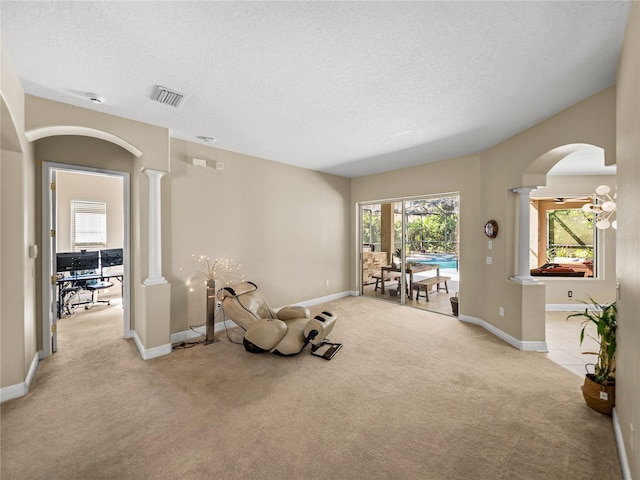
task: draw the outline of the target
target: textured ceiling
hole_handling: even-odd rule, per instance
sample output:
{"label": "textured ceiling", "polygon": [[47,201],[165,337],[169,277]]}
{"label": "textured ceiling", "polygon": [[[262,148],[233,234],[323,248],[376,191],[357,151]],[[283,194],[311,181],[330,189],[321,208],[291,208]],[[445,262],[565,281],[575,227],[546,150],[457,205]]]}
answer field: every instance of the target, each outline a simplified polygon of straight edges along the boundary
{"label": "textured ceiling", "polygon": [[[220,148],[348,177],[365,175],[477,152],[493,145],[614,83],[615,70],[630,9],[630,1],[384,2],[171,2],[163,1],[125,2],[0,2],[1,36],[27,93],[169,128],[172,136],[198,142],[198,136],[215,137]],[[179,109],[151,101],[156,84],[187,94],[186,100]],[[86,100],[87,91],[105,97],[105,103],[96,105]]]}

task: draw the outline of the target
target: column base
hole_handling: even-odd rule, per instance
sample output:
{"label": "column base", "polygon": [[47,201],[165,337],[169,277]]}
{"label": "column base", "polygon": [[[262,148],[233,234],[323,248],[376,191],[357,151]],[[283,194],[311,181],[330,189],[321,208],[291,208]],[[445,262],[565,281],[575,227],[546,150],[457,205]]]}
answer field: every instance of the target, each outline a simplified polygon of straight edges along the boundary
{"label": "column base", "polygon": [[516,275],[518,276],[514,276],[510,277],[510,281],[511,281],[522,284],[540,284],[541,282],[535,278],[530,275]]}
{"label": "column base", "polygon": [[155,285],[164,284],[168,283],[166,279],[162,276],[158,277],[149,277],[143,281],[143,284],[148,286],[149,285]]}

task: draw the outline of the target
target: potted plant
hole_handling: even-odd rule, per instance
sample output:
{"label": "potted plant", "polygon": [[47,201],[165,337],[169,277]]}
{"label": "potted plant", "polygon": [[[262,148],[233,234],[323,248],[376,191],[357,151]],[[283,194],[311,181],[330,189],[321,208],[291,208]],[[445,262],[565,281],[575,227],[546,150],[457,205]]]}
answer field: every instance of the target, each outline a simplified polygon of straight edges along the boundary
{"label": "potted plant", "polygon": [[458,292],[456,292],[454,296],[450,297],[450,302],[452,307],[452,311],[454,316],[458,316],[460,314],[459,313]]}
{"label": "potted plant", "polygon": [[585,352],[583,353],[597,355],[596,363],[587,365],[594,365],[594,373],[587,372],[582,390],[587,405],[600,413],[611,415],[612,409],[615,404],[615,365],[617,321],[617,308],[615,302],[607,305],[601,305],[589,298],[596,309],[585,308],[585,311],[569,315],[567,318],[576,317],[583,317],[582,328],[580,332],[580,345],[582,345],[585,335],[585,330],[590,324],[594,324],[597,330],[597,338],[591,337],[595,339],[599,346],[598,352]]}
{"label": "potted plant", "polygon": [[[398,247],[395,251],[393,258],[392,264],[397,268],[401,268],[400,267],[402,260],[402,251],[400,247]],[[396,260],[397,257],[397,262]]]}

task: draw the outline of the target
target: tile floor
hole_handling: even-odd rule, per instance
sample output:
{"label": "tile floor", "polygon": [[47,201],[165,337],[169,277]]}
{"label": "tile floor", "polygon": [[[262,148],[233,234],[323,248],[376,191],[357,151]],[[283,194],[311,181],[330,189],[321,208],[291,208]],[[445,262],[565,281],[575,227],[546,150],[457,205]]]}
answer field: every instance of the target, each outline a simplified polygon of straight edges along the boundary
{"label": "tile floor", "polygon": [[[595,335],[595,327],[592,323],[587,328],[583,344],[580,346],[579,336],[583,319],[579,317],[567,318],[573,312],[563,311],[561,312],[546,312],[546,338],[548,349],[546,354],[549,359],[575,373],[582,378],[586,374],[585,365],[592,363],[596,360],[596,356],[582,353],[588,351],[597,351],[598,343],[588,335]],[[593,367],[589,365],[589,373],[593,373]]]}

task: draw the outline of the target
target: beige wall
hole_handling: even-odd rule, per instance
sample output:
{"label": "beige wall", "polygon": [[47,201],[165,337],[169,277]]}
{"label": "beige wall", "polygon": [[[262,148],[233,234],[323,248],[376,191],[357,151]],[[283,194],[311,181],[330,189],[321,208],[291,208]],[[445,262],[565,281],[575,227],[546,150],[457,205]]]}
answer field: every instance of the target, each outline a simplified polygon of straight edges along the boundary
{"label": "beige wall", "polygon": [[[149,303],[154,297],[153,286],[147,286],[143,293],[143,282],[148,277],[149,213],[149,178],[140,170],[147,169],[167,171],[169,167],[169,137],[167,129],[31,96],[26,96],[26,132],[34,138],[49,127],[58,126],[89,128],[112,135],[138,149],[142,154],[139,158],[123,148],[112,143],[87,136],[67,135],[49,136],[36,140],[38,160],[74,164],[131,173],[131,246],[130,250],[131,268],[131,325],[145,348],[149,349],[168,345],[170,341],[168,309],[164,313],[166,317],[147,321]],[[35,226],[41,226],[41,215],[38,209]],[[37,196],[40,188],[38,177],[36,185]],[[163,237],[167,229],[163,224]],[[158,285],[158,290],[165,290]],[[39,210],[40,203],[37,197]]]}
{"label": "beige wall", "polygon": [[[351,211],[349,207],[350,183],[348,179],[179,140],[171,139],[171,172],[167,175],[163,208],[171,231],[165,258],[167,262],[166,276],[172,285],[171,332],[177,332],[202,323],[205,317],[203,288],[190,293],[185,283],[196,265],[191,256],[207,255],[211,258],[230,258],[241,264],[241,272],[247,279],[257,283],[272,306],[277,307],[351,290],[348,274],[350,255],[349,243]],[[192,166],[192,157],[208,160],[208,168]],[[224,170],[215,170],[214,162],[224,162]]]}
{"label": "beige wall", "polygon": [[[544,302],[538,310],[532,310],[532,303],[526,300],[527,292],[534,296],[539,294],[535,287],[516,283],[508,280],[517,270],[516,253],[518,244],[516,219],[517,215],[517,195],[512,189],[524,186],[540,186],[545,184],[545,174],[552,165],[541,165],[541,158],[548,152],[564,145],[580,143],[595,145],[604,149],[606,161],[615,160],[615,88],[611,87],[561,112],[482,153],[483,188],[481,196],[483,217],[494,217],[503,226],[503,242],[493,246],[493,265],[483,265],[482,283],[485,287],[481,300],[481,318],[503,331],[517,338],[523,338],[524,329],[538,336],[544,336]],[[529,172],[542,172],[536,183],[530,183]],[[499,304],[505,307],[505,317],[498,316]],[[532,331],[530,325],[524,326],[530,321],[536,323],[538,327]]]}
{"label": "beige wall", "polygon": [[[410,168],[352,179],[351,185],[352,219],[352,234],[351,238],[352,252],[358,251],[357,211],[356,204],[360,202],[378,201],[416,196],[460,192],[460,215],[459,225],[461,242],[460,247],[460,312],[475,317],[479,317],[478,303],[480,288],[475,279],[481,267],[481,255],[478,250],[482,248],[482,227],[484,223],[480,217],[480,205],[477,199],[480,195],[482,185],[479,154],[465,157],[427,164]],[[350,275],[352,289],[356,290],[360,270],[357,265],[357,256],[353,254]]]}
{"label": "beige wall", "polygon": [[631,13],[617,75],[617,168],[618,190],[617,273],[620,282],[617,367],[616,406],[621,432],[630,469],[630,478],[640,478],[640,294],[640,87],[640,2],[633,2]]}
{"label": "beige wall", "polygon": [[[616,230],[610,229],[597,231],[599,246],[599,260],[600,264],[597,278],[574,279],[557,277],[551,278],[535,277],[546,285],[545,303],[549,305],[570,305],[578,300],[589,301],[589,295],[600,303],[609,303],[615,301],[616,291]],[[538,189],[531,194],[532,197],[558,197],[575,195],[582,196],[588,196],[595,193],[597,186],[605,184],[616,190],[616,175],[587,175],[585,176],[547,176],[547,185]],[[567,293],[570,289],[573,293],[573,299],[569,298]]]}
{"label": "beige wall", "polygon": [[35,173],[32,150],[24,135],[24,93],[4,47],[1,46],[0,93],[1,112],[0,187],[0,380],[0,387],[14,387],[14,391],[20,392],[27,388],[28,373],[37,358],[36,333],[35,267],[37,262],[29,256],[29,246],[35,245],[34,198],[31,188]]}
{"label": "beige wall", "polygon": [[[554,163],[549,163],[542,168],[538,159],[551,150],[567,144],[586,143],[604,148],[607,160],[615,159],[615,87],[610,87],[515,136],[479,154],[386,173],[357,178],[352,181],[352,203],[427,194],[460,192],[460,313],[483,320],[516,339],[534,342],[544,340],[544,286],[528,286],[510,280],[517,272],[517,195],[511,191],[516,187],[545,185],[546,173]],[[483,233],[483,226],[490,218],[498,221],[500,232],[489,250],[488,240]],[[529,172],[542,173],[535,178],[540,183],[526,185],[525,178]],[[354,256],[351,272],[352,283],[357,281],[357,262]],[[357,245],[355,214],[352,244]],[[492,256],[492,265],[486,265],[486,256]],[[504,308],[504,316],[499,315],[500,306]],[[533,302],[530,298],[540,298],[541,302]]]}
{"label": "beige wall", "polygon": [[13,66],[10,55],[0,40],[0,96],[2,99],[2,122],[1,126],[2,140],[2,149],[22,153],[26,152],[26,144],[28,143],[24,135],[25,113],[24,100],[25,96],[22,86]]}
{"label": "beige wall", "polygon": [[58,171],[56,178],[56,200],[57,216],[56,247],[58,252],[66,252],[71,251],[71,202],[76,200],[106,202],[107,222],[107,248],[120,248],[124,247],[123,184],[123,177],[116,177],[64,171]]}
{"label": "beige wall", "polygon": [[[76,126],[109,133],[127,142],[144,153],[139,159],[139,169],[153,169],[161,171],[168,171],[169,167],[168,153],[169,141],[169,135],[167,129],[94,111],[41,98],[27,95],[25,99],[26,112],[25,125],[25,131],[34,134],[42,129],[54,126]],[[91,162],[88,158],[84,161]]]}
{"label": "beige wall", "polygon": [[[166,319],[148,314],[150,304],[160,295],[151,291],[162,287],[142,286],[148,270],[148,210],[149,181],[145,173],[140,173],[146,153],[139,160],[125,150],[108,142],[89,137],[69,135],[43,138],[36,141],[38,160],[131,172],[132,224],[132,326],[146,348],[168,345],[170,333],[188,329],[189,325],[202,323],[199,299],[189,299],[180,267],[190,268],[191,254],[207,254],[213,257],[232,257],[243,264],[242,273],[259,283],[274,306],[335,294],[349,289],[348,274],[345,268],[349,260],[348,239],[350,226],[348,212],[349,180],[178,140],[171,139],[170,170],[161,180],[163,276],[171,283],[171,306],[165,310]],[[31,118],[29,122],[33,128],[55,117],[50,111],[60,109],[62,117],[68,117],[71,125],[80,125],[87,115],[83,110],[28,96],[27,107]],[[135,122],[92,112],[99,120],[91,123],[122,133],[121,122],[129,126],[127,140],[139,148],[152,138],[147,125],[141,125],[142,134],[138,139]],[[225,171],[197,168],[190,164],[192,157],[223,161],[226,166]],[[39,211],[35,224],[40,226],[42,216]],[[160,139],[167,133],[164,129],[158,129]],[[41,198],[37,192],[38,210]],[[36,192],[41,189],[38,178]]]}
{"label": "beige wall", "polygon": [[1,281],[2,290],[0,306],[0,312],[2,320],[2,363],[1,367],[2,381],[9,385],[17,384],[24,381],[27,372],[24,367],[30,364],[25,362],[25,345],[24,326],[26,293],[23,287],[23,275],[14,273],[26,271],[25,255],[16,255],[25,251],[23,211],[13,208],[17,199],[22,199],[24,192],[21,185],[23,177],[23,164],[22,155],[14,152],[2,151],[1,160],[0,176],[2,195],[0,217],[2,225],[0,251],[1,266],[2,270]]}

